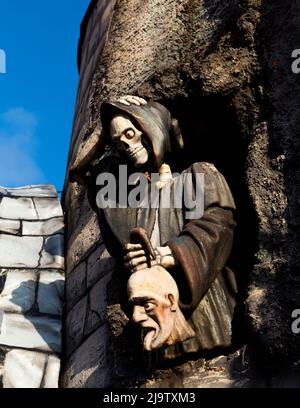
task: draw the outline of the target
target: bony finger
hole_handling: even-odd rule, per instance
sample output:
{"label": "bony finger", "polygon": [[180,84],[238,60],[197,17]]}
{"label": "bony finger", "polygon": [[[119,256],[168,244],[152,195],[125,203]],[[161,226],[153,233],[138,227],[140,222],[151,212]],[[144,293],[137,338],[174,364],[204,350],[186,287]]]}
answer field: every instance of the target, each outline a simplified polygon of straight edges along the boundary
{"label": "bony finger", "polygon": [[140,244],[135,244],[127,243],[129,244],[125,244],[123,248],[124,251],[127,252],[135,250],[140,250],[142,249],[142,245]]}
{"label": "bony finger", "polygon": [[126,100],[130,102],[136,103],[139,102],[138,99],[138,97],[133,95],[130,95],[126,97]]}
{"label": "bony finger", "polygon": [[124,267],[125,265],[125,268],[131,271],[134,269],[135,265],[134,266],[130,260],[129,262],[125,262]]}
{"label": "bony finger", "polygon": [[133,97],[131,97],[126,100],[132,104],[136,104],[134,105],[140,106],[140,102],[137,98]]}
{"label": "bony finger", "polygon": [[127,244],[127,251],[139,251],[143,249],[143,246],[140,244]]}
{"label": "bony finger", "polygon": [[131,103],[132,99],[133,101],[134,96],[130,95],[126,95],[122,96],[119,100],[120,101],[125,101],[127,103]]}
{"label": "bony finger", "polygon": [[145,263],[141,264],[140,264],[135,267],[134,270],[135,271],[143,270],[148,268],[148,265]]}
{"label": "bony finger", "polygon": [[137,251],[131,251],[127,253],[126,257],[128,260],[142,256],[146,256],[145,251],[143,250],[139,250]]}
{"label": "bony finger", "polygon": [[131,253],[126,253],[123,257],[124,262],[130,262],[132,258],[132,257],[128,255]]}
{"label": "bony finger", "polygon": [[130,252],[126,254],[123,258],[125,262],[131,262],[129,261],[133,258],[130,256]]}
{"label": "bony finger", "polygon": [[153,259],[155,260],[151,260],[150,265],[151,263],[151,267],[156,266],[161,264],[156,260],[158,259]]}
{"label": "bony finger", "polygon": [[126,100],[122,98],[123,99],[119,99],[118,102],[128,106],[130,106],[130,103]]}
{"label": "bony finger", "polygon": [[131,259],[128,263],[132,266],[130,267],[135,267],[140,264],[148,262],[147,261],[147,260],[146,256],[142,256],[142,257]]}
{"label": "bony finger", "polygon": [[126,248],[134,250],[137,249],[135,250],[142,248],[142,245],[139,243],[128,243],[127,245],[126,243]]}
{"label": "bony finger", "polygon": [[133,264],[131,260],[130,262],[126,262],[124,265],[126,269],[130,271],[134,271],[134,269],[138,266],[134,264]]}
{"label": "bony finger", "polygon": [[141,105],[146,105],[147,103],[148,102],[144,99],[140,97],[138,97],[138,99]]}

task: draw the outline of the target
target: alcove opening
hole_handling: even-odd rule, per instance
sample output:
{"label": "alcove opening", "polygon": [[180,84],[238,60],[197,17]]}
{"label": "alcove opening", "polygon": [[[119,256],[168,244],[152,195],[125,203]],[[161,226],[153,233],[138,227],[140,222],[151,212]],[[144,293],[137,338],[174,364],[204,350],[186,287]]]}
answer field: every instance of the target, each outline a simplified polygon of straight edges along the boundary
{"label": "alcove opening", "polygon": [[234,108],[230,104],[230,99],[217,96],[213,97],[201,97],[179,98],[172,101],[163,102],[168,108],[172,114],[179,122],[183,136],[185,145],[183,150],[172,153],[168,159],[172,169],[180,172],[195,162],[207,161],[214,164],[219,171],[223,174],[232,192],[236,205],[235,219],[237,224],[235,231],[233,249],[227,264],[236,273],[239,292],[236,325],[233,330],[238,332],[238,343],[244,343],[247,327],[245,320],[244,301],[246,297],[250,273],[253,268],[257,239],[257,219],[254,207],[247,187],[246,176],[247,143],[243,138],[240,132],[236,115]]}

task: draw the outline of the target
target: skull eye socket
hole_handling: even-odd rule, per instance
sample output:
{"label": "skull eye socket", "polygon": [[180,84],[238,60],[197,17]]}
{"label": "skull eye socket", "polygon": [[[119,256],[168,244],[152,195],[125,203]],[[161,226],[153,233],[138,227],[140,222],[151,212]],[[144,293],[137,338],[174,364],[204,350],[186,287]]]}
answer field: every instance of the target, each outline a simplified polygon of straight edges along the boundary
{"label": "skull eye socket", "polygon": [[132,139],[135,135],[135,131],[132,129],[128,129],[125,131],[125,135],[127,139]]}

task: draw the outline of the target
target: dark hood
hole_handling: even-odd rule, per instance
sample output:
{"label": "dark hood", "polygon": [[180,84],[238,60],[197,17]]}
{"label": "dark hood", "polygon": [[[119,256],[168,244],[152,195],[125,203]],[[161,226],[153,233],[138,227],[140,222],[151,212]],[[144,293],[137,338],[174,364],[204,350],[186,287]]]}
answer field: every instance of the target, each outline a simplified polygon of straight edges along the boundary
{"label": "dark hood", "polygon": [[[174,142],[182,148],[183,143],[177,120],[177,131],[173,133],[174,124],[169,111],[162,105],[157,102],[151,101],[144,105],[138,106],[133,104],[128,105],[118,102],[105,102],[101,105],[100,112],[101,119],[105,137],[108,144],[111,144],[109,133],[110,122],[113,116],[119,113],[128,115],[133,122],[143,133],[152,148],[152,152],[157,169],[163,164],[165,154],[171,151],[171,146]],[[175,136],[172,138],[178,140],[171,140],[173,135]]]}

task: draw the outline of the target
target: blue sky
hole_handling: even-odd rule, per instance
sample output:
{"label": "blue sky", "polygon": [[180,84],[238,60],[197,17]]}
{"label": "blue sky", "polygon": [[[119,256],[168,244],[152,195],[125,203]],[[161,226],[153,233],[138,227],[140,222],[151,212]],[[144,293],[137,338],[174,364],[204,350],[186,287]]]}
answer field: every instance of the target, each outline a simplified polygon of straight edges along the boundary
{"label": "blue sky", "polygon": [[72,126],[78,78],[76,62],[77,46],[81,21],[88,6],[90,0],[54,0],[50,1],[32,0],[1,0],[0,11],[0,49],[4,50],[6,55],[6,74],[0,74],[0,185],[10,187],[20,186],[29,184],[50,183],[55,185],[58,190],[62,189],[63,185]]}

